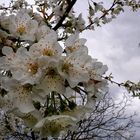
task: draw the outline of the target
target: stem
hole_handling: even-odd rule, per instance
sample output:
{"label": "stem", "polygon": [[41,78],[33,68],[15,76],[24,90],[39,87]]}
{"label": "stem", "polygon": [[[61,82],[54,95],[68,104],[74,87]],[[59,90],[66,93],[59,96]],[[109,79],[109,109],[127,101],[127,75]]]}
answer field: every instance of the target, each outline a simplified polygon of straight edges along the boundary
{"label": "stem", "polygon": [[56,31],[62,24],[65,19],[68,15],[72,8],[76,2],[78,0],[72,0],[70,4],[68,6],[65,12],[59,21],[53,29]]}
{"label": "stem", "polygon": [[33,131],[31,131],[32,140],[36,140],[35,135]]}
{"label": "stem", "polygon": [[47,95],[47,100],[45,104],[47,104],[47,110],[49,107],[49,103],[50,97],[51,96]]}
{"label": "stem", "polygon": [[[116,5],[117,1],[115,0],[114,0],[113,4],[111,6],[103,15],[99,17],[99,20],[106,16],[108,13],[108,12],[112,10],[112,8]],[[92,25],[96,22],[93,22],[91,23],[84,28],[83,31],[89,29],[91,26]]]}
{"label": "stem", "polygon": [[57,111],[55,101],[55,95],[54,94],[56,93],[52,92],[53,105],[55,111]]}

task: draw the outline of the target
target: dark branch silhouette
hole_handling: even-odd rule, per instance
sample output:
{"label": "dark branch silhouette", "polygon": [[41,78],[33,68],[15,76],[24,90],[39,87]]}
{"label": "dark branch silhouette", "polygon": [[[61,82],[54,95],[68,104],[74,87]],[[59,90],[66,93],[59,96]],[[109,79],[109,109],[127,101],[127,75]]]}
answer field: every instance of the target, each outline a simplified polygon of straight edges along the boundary
{"label": "dark branch silhouette", "polygon": [[[106,140],[119,139],[117,138],[121,139],[128,140],[133,137],[134,133],[131,129],[135,124],[133,120],[133,118],[134,114],[129,116],[125,115],[125,109],[127,106],[127,104],[128,100],[124,98],[122,101],[116,104],[111,97],[107,94],[106,94],[102,100],[98,102],[95,108],[86,120],[85,118],[77,123],[77,127],[74,130],[70,129],[62,140],[95,140],[93,139],[99,140],[103,140],[108,139]],[[129,134],[129,135],[126,134],[130,133]]]}
{"label": "dark branch silhouette", "polygon": [[69,4],[65,12],[59,21],[53,29],[56,30],[60,27],[61,27],[62,24],[65,19],[68,15],[72,8],[76,2],[78,0],[72,0],[70,4],[70,1]]}

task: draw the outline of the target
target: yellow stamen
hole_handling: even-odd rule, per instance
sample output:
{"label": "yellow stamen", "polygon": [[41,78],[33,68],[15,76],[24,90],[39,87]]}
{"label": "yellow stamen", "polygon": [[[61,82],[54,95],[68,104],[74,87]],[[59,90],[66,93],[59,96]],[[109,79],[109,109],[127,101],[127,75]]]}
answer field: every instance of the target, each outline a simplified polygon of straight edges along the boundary
{"label": "yellow stamen", "polygon": [[17,33],[19,33],[21,35],[26,32],[25,26],[24,25],[20,25],[17,29]]}
{"label": "yellow stamen", "polygon": [[38,69],[38,63],[34,62],[36,63],[29,63],[28,66],[28,71],[32,74],[36,74]]}
{"label": "yellow stamen", "polygon": [[43,55],[46,56],[44,55],[48,56],[52,56],[56,53],[51,49],[49,48],[45,48],[43,51]]}
{"label": "yellow stamen", "polygon": [[70,68],[70,67],[74,66],[70,63],[64,63],[62,67],[62,72],[64,72],[68,73]]}
{"label": "yellow stamen", "polygon": [[71,47],[68,47],[68,49],[70,52],[71,54],[73,52],[78,48],[75,46]]}
{"label": "yellow stamen", "polygon": [[56,75],[56,71],[52,68],[48,68],[47,73],[46,71],[46,75],[51,75],[52,76]]}

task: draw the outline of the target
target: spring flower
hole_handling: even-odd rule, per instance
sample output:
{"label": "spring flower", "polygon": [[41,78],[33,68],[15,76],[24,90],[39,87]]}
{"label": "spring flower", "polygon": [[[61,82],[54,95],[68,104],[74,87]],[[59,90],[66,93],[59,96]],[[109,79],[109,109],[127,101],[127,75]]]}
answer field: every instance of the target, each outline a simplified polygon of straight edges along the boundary
{"label": "spring flower", "polygon": [[0,57],[0,68],[4,70],[10,70],[10,67],[9,67],[11,63],[15,58],[15,53],[14,53],[12,48],[6,46],[2,48],[2,53],[6,56]]}
{"label": "spring flower", "polygon": [[38,41],[43,38],[50,33],[54,34],[52,33],[56,31],[51,30],[48,26],[44,25],[40,25],[42,26],[39,26],[36,32],[36,40]]}
{"label": "spring flower", "polygon": [[39,63],[37,59],[31,55],[30,54],[27,50],[27,49],[22,47],[18,49],[16,53],[13,52],[12,48],[8,47],[5,47],[2,49],[3,53],[3,54],[7,55],[0,58],[1,64],[0,63],[2,69],[6,70],[10,70],[14,79],[21,81],[23,84],[28,83],[33,84],[37,82],[41,77],[42,76],[41,63]]}
{"label": "spring flower", "polygon": [[34,110],[30,112],[26,113],[24,113],[22,112],[17,109],[13,111],[13,114],[22,119],[26,125],[27,126],[31,128],[33,128],[39,120],[43,119],[42,118],[41,114],[38,110]]}
{"label": "spring flower", "polygon": [[70,55],[62,57],[62,58],[59,63],[58,70],[58,71],[62,77],[64,77],[68,82],[71,87],[74,87],[80,82],[88,81],[89,78],[88,71],[82,67],[85,63],[87,63],[88,60],[89,62],[91,57],[81,51],[82,52],[78,51],[78,52],[72,53]]}
{"label": "spring flower", "polygon": [[31,18],[28,13],[25,13],[27,12],[21,10],[21,11],[18,12],[17,15],[10,15],[9,18],[9,26],[8,28],[11,34],[24,40],[28,40],[33,41],[35,40],[35,33],[38,27],[38,25],[37,21],[31,19]]}
{"label": "spring flower", "polygon": [[46,70],[45,76],[44,77],[38,85],[37,84],[35,88],[40,89],[42,89],[44,92],[45,93],[44,96],[49,94],[51,92],[55,92],[60,94],[64,94],[65,90],[65,79],[59,75],[59,74],[56,69],[52,67],[48,67]]}
{"label": "spring flower", "polygon": [[68,37],[68,38],[65,43],[66,48],[65,49],[68,54],[76,51],[82,51],[86,53],[87,55],[88,53],[88,49],[85,45],[86,39],[83,38],[79,39],[79,35],[80,34],[76,33],[72,35]]}
{"label": "spring flower", "polygon": [[5,89],[5,90],[9,92],[8,93],[7,95],[10,101],[11,100],[13,103],[14,107],[19,109],[21,112],[26,113],[27,113],[34,110],[35,109],[32,103],[32,93],[33,95],[31,88],[32,87],[28,84],[29,85],[21,85],[17,80],[13,79],[8,79],[10,80],[3,80],[1,84],[1,87]]}
{"label": "spring flower", "polygon": [[54,116],[47,117],[39,121],[35,126],[35,130],[39,130],[40,132],[41,137],[44,138],[50,135],[51,136],[59,136],[59,135],[61,131],[65,131],[76,123],[76,118],[66,115],[52,115]]}
{"label": "spring flower", "polygon": [[62,47],[61,47],[57,41],[57,36],[55,32],[49,32],[51,33],[47,34],[46,35],[44,38],[40,39],[40,41],[39,42],[34,44],[31,46],[29,51],[36,57],[45,56],[43,57],[53,58],[51,59],[56,58],[58,59],[61,55],[63,51]]}

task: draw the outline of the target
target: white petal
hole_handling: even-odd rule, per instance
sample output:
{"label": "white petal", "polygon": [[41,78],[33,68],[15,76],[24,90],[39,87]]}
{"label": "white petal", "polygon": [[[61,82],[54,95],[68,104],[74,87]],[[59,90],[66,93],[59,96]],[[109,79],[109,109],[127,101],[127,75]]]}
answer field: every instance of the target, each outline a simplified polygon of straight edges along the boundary
{"label": "white petal", "polygon": [[72,46],[75,42],[76,39],[79,38],[79,33],[76,33],[74,34],[69,37],[68,38],[65,42],[65,45],[68,46]]}
{"label": "white petal", "polygon": [[40,129],[41,134],[41,138],[42,136],[43,138],[50,135],[53,136],[58,136],[61,131],[65,131],[76,123],[77,119],[73,117],[66,115],[54,115],[50,117],[47,117],[43,119],[39,122],[37,124],[35,127],[35,129],[38,128],[36,129]]}
{"label": "white petal", "polygon": [[2,48],[2,53],[6,55],[14,54],[13,53],[13,49],[10,47],[6,47],[6,46]]}
{"label": "white petal", "polygon": [[37,86],[38,89],[42,89],[47,92],[45,93],[47,94],[51,92],[54,91],[58,93],[63,94],[65,92],[64,79],[58,75],[52,75],[54,76],[49,75],[48,76],[47,75],[43,81],[42,81],[40,85]]}
{"label": "white petal", "polygon": [[36,124],[38,121],[42,119],[41,114],[38,110],[35,110],[28,113],[23,113],[19,111],[21,110],[17,110],[14,112],[13,113],[23,120],[28,127],[33,128]]}
{"label": "white petal", "polygon": [[[32,103],[32,100],[28,97],[24,98],[26,97],[17,96],[15,99],[14,106],[15,104],[15,108],[16,106],[21,112],[26,113],[33,111],[35,109]],[[17,94],[17,93],[16,92],[16,94]],[[28,100],[28,98],[29,98],[29,99]]]}

